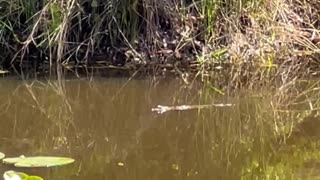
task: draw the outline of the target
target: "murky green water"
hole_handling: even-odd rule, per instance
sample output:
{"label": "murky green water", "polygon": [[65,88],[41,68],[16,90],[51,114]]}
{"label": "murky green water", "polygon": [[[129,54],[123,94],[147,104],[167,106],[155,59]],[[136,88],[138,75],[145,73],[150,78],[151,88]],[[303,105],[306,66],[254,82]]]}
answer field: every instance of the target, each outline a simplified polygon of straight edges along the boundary
{"label": "murky green water", "polygon": [[[0,152],[4,152],[8,156],[27,156],[40,155],[65,156],[75,158],[76,164],[54,168],[34,168],[16,169],[9,165],[0,165],[0,173],[10,169],[41,176],[49,180],[126,179],[140,180],[145,179],[177,179],[181,180],[196,179],[202,180],[215,179],[320,179],[320,148],[318,140],[320,136],[320,122],[317,109],[320,105],[318,89],[320,85],[316,82],[302,83],[298,86],[291,86],[286,88],[270,87],[259,90],[224,91],[226,95],[222,95],[210,88],[204,87],[198,83],[187,85],[177,79],[154,80],[150,79],[137,79],[129,81],[125,79],[100,79],[90,80],[68,80],[65,84],[65,94],[60,91],[55,81],[23,81],[12,79],[0,79]],[[196,105],[213,103],[233,103],[232,107],[215,107],[182,111],[170,111],[160,115],[150,110],[158,105]]]}

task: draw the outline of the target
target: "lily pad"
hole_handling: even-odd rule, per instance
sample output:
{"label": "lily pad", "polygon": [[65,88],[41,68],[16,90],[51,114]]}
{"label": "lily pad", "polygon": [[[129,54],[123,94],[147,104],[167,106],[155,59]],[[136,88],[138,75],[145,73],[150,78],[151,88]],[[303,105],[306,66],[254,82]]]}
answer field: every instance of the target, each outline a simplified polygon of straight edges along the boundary
{"label": "lily pad", "polygon": [[7,158],[3,159],[3,162],[9,164],[14,164],[14,166],[19,167],[48,167],[59,166],[69,164],[74,162],[74,159],[70,158],[62,157],[56,157],[42,156],[38,156],[36,157],[23,157],[11,158]]}
{"label": "lily pad", "polygon": [[10,170],[11,171],[6,171],[3,175],[4,180],[42,180],[44,179],[38,176],[30,176],[26,174],[21,172],[17,172]]}
{"label": "lily pad", "polygon": [[19,156],[21,157],[7,158],[3,159],[3,163],[8,164],[14,164],[26,158],[25,156]]}
{"label": "lily pad", "polygon": [[18,162],[14,164],[17,167],[48,167],[59,166],[69,164],[74,162],[74,159],[62,157],[50,157],[41,156],[37,157],[27,157]]}
{"label": "lily pad", "polygon": [[0,160],[4,158],[5,156],[5,154],[0,152]]}

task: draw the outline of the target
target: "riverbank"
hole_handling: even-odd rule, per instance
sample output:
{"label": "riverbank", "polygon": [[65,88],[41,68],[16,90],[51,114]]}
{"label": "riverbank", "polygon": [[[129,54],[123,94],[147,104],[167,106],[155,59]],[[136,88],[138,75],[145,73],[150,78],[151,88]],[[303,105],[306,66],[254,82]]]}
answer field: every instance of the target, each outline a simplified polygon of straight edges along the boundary
{"label": "riverbank", "polygon": [[[112,69],[148,72],[150,74],[157,72],[173,71],[179,75],[188,74],[199,74],[203,75],[228,66],[236,66],[242,74],[246,74],[247,69],[260,68],[270,70],[275,68],[279,75],[294,76],[299,73],[307,74],[318,73],[320,30],[320,5],[314,0],[306,2],[278,0],[270,1],[211,1],[207,0],[189,1],[159,1],[151,0],[115,1],[89,0],[80,2],[75,0],[37,1],[23,0],[21,1],[0,2],[0,49],[2,53],[0,59],[2,69],[18,73],[24,70],[28,72],[47,73],[56,74],[57,70],[65,69],[70,70],[91,68]],[[238,71],[231,71],[232,75],[240,77]]]}

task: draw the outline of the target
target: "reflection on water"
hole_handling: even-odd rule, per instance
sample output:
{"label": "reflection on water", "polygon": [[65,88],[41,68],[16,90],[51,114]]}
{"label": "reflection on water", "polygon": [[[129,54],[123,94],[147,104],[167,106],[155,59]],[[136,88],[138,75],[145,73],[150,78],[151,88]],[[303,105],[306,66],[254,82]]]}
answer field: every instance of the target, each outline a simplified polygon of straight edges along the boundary
{"label": "reflection on water", "polygon": [[[68,80],[65,84],[65,93],[61,92],[55,81],[25,82],[4,78],[0,83],[0,137],[0,150],[10,156],[27,155],[44,155],[67,156],[76,159],[76,163],[65,167],[49,169],[18,169],[29,174],[41,175],[46,179],[76,180],[95,179],[202,179],[288,179],[320,177],[319,167],[320,157],[317,133],[310,135],[306,132],[310,129],[317,132],[319,120],[317,112],[319,98],[316,90],[318,83],[301,86],[309,90],[291,89],[284,93],[269,89],[253,91],[240,91],[224,96],[196,83],[191,86],[184,85],[182,81],[175,79],[166,79],[155,81],[148,79],[139,79],[128,81],[124,79],[97,79],[91,82],[84,80]],[[182,111],[171,111],[160,115],[150,110],[160,104],[170,106],[174,105],[207,104],[211,103],[234,103],[233,107],[213,107],[205,109]],[[13,168],[12,166],[0,165],[0,173]]]}

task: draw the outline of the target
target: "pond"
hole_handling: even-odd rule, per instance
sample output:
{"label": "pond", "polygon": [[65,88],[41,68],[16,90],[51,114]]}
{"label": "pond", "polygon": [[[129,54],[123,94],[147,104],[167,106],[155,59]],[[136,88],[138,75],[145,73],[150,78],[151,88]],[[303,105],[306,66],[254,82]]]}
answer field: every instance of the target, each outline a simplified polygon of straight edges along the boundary
{"label": "pond", "polygon": [[[264,87],[254,90],[247,89],[239,90],[217,90],[211,86],[205,86],[196,81],[188,85],[178,78],[137,78],[133,79],[119,78],[72,79],[66,80],[62,89],[55,80],[24,81],[13,78],[0,79],[0,152],[4,152],[8,157],[22,155],[29,156],[46,155],[71,157],[75,159],[75,163],[63,167],[47,168],[15,168],[11,165],[0,164],[1,175],[7,170],[23,171],[29,174],[41,176],[45,179],[55,180],[120,179],[178,179],[202,179],[320,179],[320,126],[319,113],[319,81],[298,81],[282,87]],[[232,106],[211,106],[178,111],[170,111],[160,114],[151,110],[159,105],[170,106],[215,104],[232,104]]]}

